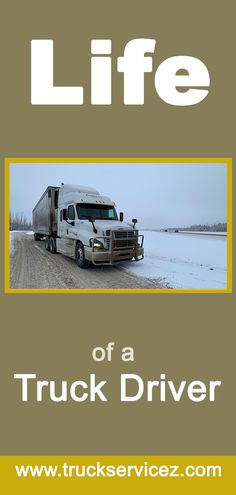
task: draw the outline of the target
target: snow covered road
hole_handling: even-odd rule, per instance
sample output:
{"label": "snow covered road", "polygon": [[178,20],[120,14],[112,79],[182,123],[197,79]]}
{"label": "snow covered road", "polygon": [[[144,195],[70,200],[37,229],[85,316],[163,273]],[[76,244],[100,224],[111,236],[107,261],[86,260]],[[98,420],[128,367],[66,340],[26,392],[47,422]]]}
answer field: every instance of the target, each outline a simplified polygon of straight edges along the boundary
{"label": "snow covered road", "polygon": [[103,266],[97,267],[93,266],[86,270],[79,269],[75,261],[62,255],[53,255],[45,250],[45,241],[38,242],[34,241],[32,232],[15,231],[10,233],[11,246],[10,269],[10,288],[64,288],[68,289],[79,288],[105,288],[118,289],[116,288],[135,289],[145,289],[162,288],[162,285],[156,281],[148,280],[142,277],[136,277],[131,273],[122,271],[118,266]]}

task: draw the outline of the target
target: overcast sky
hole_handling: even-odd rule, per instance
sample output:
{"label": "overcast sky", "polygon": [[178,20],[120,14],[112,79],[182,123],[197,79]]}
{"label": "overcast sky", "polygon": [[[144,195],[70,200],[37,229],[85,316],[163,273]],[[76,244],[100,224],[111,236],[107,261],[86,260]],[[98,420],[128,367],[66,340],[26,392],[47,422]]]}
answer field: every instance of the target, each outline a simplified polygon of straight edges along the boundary
{"label": "overcast sky", "polygon": [[118,163],[101,164],[97,163],[53,164],[24,164],[18,163],[10,165],[10,186],[11,212],[24,212],[28,219],[31,219],[32,209],[48,185],[58,186],[62,182],[90,186],[98,189],[100,193],[109,196],[116,202],[118,211],[124,211],[125,220],[129,221],[133,218],[138,218],[139,226],[145,228],[159,228],[177,226],[189,226],[196,223],[207,224],[222,222],[226,222],[226,164],[178,164]]}

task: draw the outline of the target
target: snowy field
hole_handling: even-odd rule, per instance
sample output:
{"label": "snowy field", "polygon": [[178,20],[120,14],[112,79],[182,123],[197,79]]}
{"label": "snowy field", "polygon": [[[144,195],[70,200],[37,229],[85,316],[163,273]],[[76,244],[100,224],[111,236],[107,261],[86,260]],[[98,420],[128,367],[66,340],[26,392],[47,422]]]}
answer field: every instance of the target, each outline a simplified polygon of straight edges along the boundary
{"label": "snowy field", "polygon": [[226,288],[227,282],[226,259],[227,261],[227,237],[223,236],[190,234],[154,232],[152,231],[144,231],[144,241],[145,257],[142,261],[128,265],[123,264],[123,268],[137,276],[155,280],[162,280],[164,285],[174,288],[201,289],[222,289]]}

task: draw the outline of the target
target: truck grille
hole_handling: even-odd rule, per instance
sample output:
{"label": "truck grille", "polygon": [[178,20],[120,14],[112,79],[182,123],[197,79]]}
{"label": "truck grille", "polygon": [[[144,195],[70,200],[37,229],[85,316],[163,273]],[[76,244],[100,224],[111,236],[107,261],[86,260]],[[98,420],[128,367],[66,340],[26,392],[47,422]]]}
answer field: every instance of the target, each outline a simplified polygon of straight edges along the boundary
{"label": "truck grille", "polygon": [[[106,236],[111,236],[112,233],[113,237],[113,250],[115,249],[119,249],[132,248],[136,246],[137,242],[138,235],[138,231],[134,230],[127,230],[129,231],[121,230],[113,231],[107,230],[106,232]],[[108,245],[108,249],[110,246],[110,241],[111,240],[107,239]]]}

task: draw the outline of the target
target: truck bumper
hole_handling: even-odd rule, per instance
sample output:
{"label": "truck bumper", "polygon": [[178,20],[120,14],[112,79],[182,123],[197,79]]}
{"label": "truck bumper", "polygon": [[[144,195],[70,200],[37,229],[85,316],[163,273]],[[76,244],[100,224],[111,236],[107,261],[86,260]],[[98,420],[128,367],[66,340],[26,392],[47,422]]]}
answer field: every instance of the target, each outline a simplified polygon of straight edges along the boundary
{"label": "truck bumper", "polygon": [[95,265],[112,265],[123,262],[128,261],[133,262],[142,260],[144,258],[143,237],[142,235],[138,235],[136,239],[135,245],[130,246],[123,248],[117,248],[115,243],[110,242],[110,249],[105,250],[101,249],[97,249],[93,246],[96,239],[102,240],[104,244],[104,242],[108,237],[98,237],[94,239],[91,248],[85,247],[85,257],[91,262]]}
{"label": "truck bumper", "polygon": [[128,250],[116,251],[112,253],[108,252],[109,251],[92,252],[92,250],[85,250],[85,257],[95,265],[112,265],[123,262],[128,261],[141,261],[144,257],[144,249],[141,247],[139,247],[134,254],[134,250]]}

